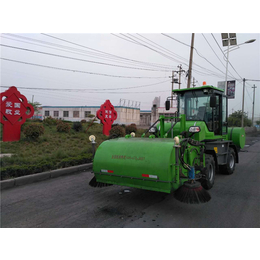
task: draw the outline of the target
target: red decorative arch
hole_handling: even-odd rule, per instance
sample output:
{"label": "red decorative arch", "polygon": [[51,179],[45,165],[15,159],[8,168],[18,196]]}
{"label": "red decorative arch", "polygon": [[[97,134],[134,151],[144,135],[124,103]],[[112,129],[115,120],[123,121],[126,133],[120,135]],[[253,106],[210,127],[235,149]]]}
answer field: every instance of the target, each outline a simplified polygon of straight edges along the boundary
{"label": "red decorative arch", "polygon": [[32,105],[28,103],[26,97],[19,92],[16,87],[12,86],[6,91],[0,94],[1,101],[0,112],[0,121],[3,125],[3,141],[16,141],[20,140],[21,125],[27,120],[25,119],[32,117],[34,113],[34,109]]}

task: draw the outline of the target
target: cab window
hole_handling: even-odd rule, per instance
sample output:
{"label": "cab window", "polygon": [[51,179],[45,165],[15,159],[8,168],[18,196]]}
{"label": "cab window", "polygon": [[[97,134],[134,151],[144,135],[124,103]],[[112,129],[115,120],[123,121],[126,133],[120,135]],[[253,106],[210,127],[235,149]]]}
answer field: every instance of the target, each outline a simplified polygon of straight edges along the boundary
{"label": "cab window", "polygon": [[179,98],[178,107],[179,114],[186,114],[186,121],[204,121],[208,128],[208,130],[213,132],[216,134],[221,134],[220,123],[220,96],[216,94],[216,107],[210,107],[210,95],[202,91],[190,91],[180,94]]}

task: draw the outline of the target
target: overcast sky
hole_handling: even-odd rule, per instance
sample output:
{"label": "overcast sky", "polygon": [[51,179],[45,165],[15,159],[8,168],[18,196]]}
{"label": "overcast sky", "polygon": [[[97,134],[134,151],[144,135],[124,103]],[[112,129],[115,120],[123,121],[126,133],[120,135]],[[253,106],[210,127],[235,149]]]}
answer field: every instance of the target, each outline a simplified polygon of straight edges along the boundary
{"label": "overcast sky", "polygon": [[[47,32],[53,29],[49,24],[45,33],[25,33],[23,29],[17,25],[22,32],[18,33],[14,32],[15,26],[1,34],[1,86],[14,86],[31,101],[33,99],[43,105],[76,106],[100,106],[107,98],[115,105],[120,105],[120,99],[130,100],[130,104],[141,104],[141,110],[151,109],[152,102],[156,96],[161,96],[161,106],[164,106],[164,102],[170,94],[172,70],[176,71],[181,63],[183,71],[181,78],[181,88],[187,87],[187,79],[186,74],[189,62],[191,39],[191,33],[156,33],[151,33],[151,26],[146,32],[136,33],[110,33],[113,29],[106,28],[107,33],[64,33],[64,26],[62,26],[61,33]],[[196,86],[201,86],[205,80],[208,85],[217,86],[217,81],[225,81],[226,64],[223,53],[227,48],[222,46],[221,33],[210,33],[211,30],[207,26],[206,33],[195,33],[192,77],[194,77]],[[241,45],[239,49],[233,51],[229,53],[228,80],[236,80],[236,92],[235,99],[229,101],[229,113],[242,109],[242,78],[260,80],[260,33],[237,33],[237,45],[251,39],[257,39],[254,43]],[[252,114],[253,91],[252,86],[256,85],[255,117],[260,117],[260,82],[247,81],[245,92],[245,110],[251,118]],[[2,87],[1,92],[7,89]],[[101,25],[106,27],[106,22]],[[135,24],[136,31],[139,31]],[[100,27],[96,30],[100,32]],[[174,88],[178,87],[176,83]]]}
{"label": "overcast sky", "polygon": [[[56,34],[52,33],[40,34],[3,33],[1,37],[1,86],[15,86],[30,100],[39,101],[42,105],[77,106],[98,106],[108,99],[115,105],[120,105],[120,99],[131,100],[131,105],[141,101],[141,109],[150,109],[155,96],[161,96],[161,107],[170,94],[172,70],[177,71],[180,63],[184,72],[188,70],[191,40],[191,34],[187,33],[145,34],[146,33],[130,34],[126,33],[120,34]],[[222,52],[227,48],[222,46],[220,33],[195,33],[192,77],[194,77],[196,86],[201,86],[205,80],[208,85],[217,86],[217,81],[225,81],[226,64]],[[241,109],[242,78],[259,80],[260,65],[259,61],[260,53],[260,40],[259,33],[251,33],[245,34],[237,33],[237,41],[238,45],[250,39],[257,39],[254,43],[241,45],[239,49],[230,52],[229,57],[230,63],[228,80],[236,79],[236,99],[229,102],[229,111]],[[252,85],[258,86],[260,82],[247,81],[245,95],[245,110],[251,117],[253,94]],[[181,78],[181,88],[187,87],[187,73],[183,72]],[[260,112],[260,103],[256,102],[256,117]],[[260,87],[256,92],[256,100],[260,99]],[[174,88],[178,88],[177,83]]]}

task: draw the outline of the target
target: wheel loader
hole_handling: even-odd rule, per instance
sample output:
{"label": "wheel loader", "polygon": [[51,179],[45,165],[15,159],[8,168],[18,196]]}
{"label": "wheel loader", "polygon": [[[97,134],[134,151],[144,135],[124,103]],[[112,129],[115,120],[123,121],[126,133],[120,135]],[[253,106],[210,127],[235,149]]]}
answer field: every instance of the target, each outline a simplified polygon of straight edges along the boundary
{"label": "wheel loader", "polygon": [[[177,112],[171,117],[161,116],[139,139],[132,134],[104,141],[98,148],[94,156],[93,167],[94,177],[89,184],[93,187],[102,187],[113,184],[167,193],[173,193],[175,198],[182,202],[192,204],[208,202],[211,198],[208,191],[213,187],[216,172],[230,175],[234,173],[236,164],[239,160],[239,151],[245,146],[245,132],[243,128],[237,127],[229,128],[227,122],[228,100],[223,90],[207,85],[201,87],[173,90],[173,97],[177,99]],[[165,105],[169,111],[171,98],[167,98]]]}

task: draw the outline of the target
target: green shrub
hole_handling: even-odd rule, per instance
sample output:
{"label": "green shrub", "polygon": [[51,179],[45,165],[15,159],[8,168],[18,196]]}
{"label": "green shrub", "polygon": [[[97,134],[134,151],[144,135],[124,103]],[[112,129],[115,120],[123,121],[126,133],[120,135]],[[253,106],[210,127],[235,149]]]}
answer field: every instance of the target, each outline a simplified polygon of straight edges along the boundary
{"label": "green shrub", "polygon": [[1,170],[1,180],[3,180],[11,178],[15,178],[23,176],[29,175],[46,171],[53,169],[53,164],[52,162],[48,162],[44,161],[35,165],[16,165],[4,167]]}
{"label": "green shrub", "polygon": [[114,128],[113,126],[109,132],[110,136],[110,138],[117,137],[121,137],[125,136],[125,129],[123,127],[119,126],[114,126]]}
{"label": "green shrub", "polygon": [[126,134],[131,134],[132,132],[136,133],[137,132],[137,128],[135,124],[132,124],[125,127]]}
{"label": "green shrub", "polygon": [[84,124],[88,122],[84,119],[82,119],[81,122],[81,124]]}
{"label": "green shrub", "polygon": [[[27,119],[26,122],[31,122],[37,123],[41,123],[44,121],[38,118],[33,118],[35,119]],[[28,120],[29,121],[27,121],[27,120]]]}
{"label": "green shrub", "polygon": [[63,167],[68,167],[78,165],[92,162],[92,154],[90,153],[88,153],[84,155],[80,155],[76,157],[72,157],[66,158],[62,160],[61,161],[58,165],[58,167],[65,168]]}
{"label": "green shrub", "polygon": [[73,131],[74,129],[77,133],[78,132],[82,131],[82,126],[81,122],[73,122],[73,127],[72,125]]}
{"label": "green shrub", "polygon": [[48,117],[46,117],[43,121],[44,125],[48,125],[49,126],[53,125],[57,125],[58,121],[61,121],[56,119],[55,119],[50,116]]}
{"label": "green shrub", "polygon": [[56,130],[57,128],[57,132],[63,132],[68,133],[70,132],[70,128],[71,128],[69,123],[59,122],[57,125]]}
{"label": "green shrub", "polygon": [[23,131],[26,137],[26,138],[30,139],[34,139],[35,140],[39,138],[39,136],[44,134],[44,128],[41,124],[35,123],[33,123],[29,125],[23,130],[25,131]]}
{"label": "green shrub", "polygon": [[63,159],[58,163],[54,164],[53,162],[49,160],[47,161],[45,160],[36,164],[32,165],[15,165],[4,167],[1,168],[1,180],[9,179],[11,178],[15,178],[32,174],[36,174],[42,172],[52,170],[59,168],[61,168],[73,166],[92,162],[92,153],[87,153],[87,154],[76,156],[78,157],[71,157]]}

